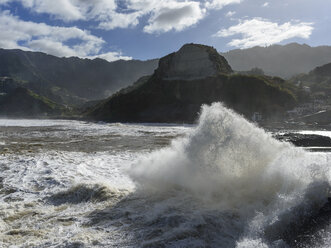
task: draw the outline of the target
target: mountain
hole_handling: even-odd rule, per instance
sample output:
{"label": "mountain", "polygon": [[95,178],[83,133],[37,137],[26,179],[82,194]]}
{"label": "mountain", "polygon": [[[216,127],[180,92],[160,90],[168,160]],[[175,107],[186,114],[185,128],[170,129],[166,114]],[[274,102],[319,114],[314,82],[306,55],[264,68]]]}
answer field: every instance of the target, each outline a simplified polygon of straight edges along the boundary
{"label": "mountain", "polygon": [[330,88],[331,90],[331,63],[330,63],[314,68],[313,70],[306,74],[300,74],[296,76],[291,78],[291,81],[295,83],[302,83],[303,85],[312,87],[312,89],[320,87]]}
{"label": "mountain", "polygon": [[135,60],[127,61],[119,60],[121,61],[110,62],[100,59],[81,59],[76,57],[66,58],[61,58],[38,52],[32,52],[17,50],[10,50],[0,49],[0,77],[9,77],[21,82],[21,85],[30,89],[55,101],[70,104],[77,104],[89,100],[102,99],[109,96],[116,91],[131,84],[142,76],[151,74],[157,66],[157,60],[141,61]]}
{"label": "mountain", "polygon": [[330,104],[331,102],[331,63],[329,63],[322,66],[317,67],[311,71],[307,74],[301,74],[291,78],[292,83],[301,84],[301,86],[304,86],[309,87],[313,95],[317,95],[321,96],[321,93],[324,94],[324,98],[326,98],[330,99]]}
{"label": "mountain", "polygon": [[207,46],[196,44],[185,44],[178,52],[172,53],[166,56],[159,61],[159,66],[156,72],[157,76],[162,78],[166,80],[175,80],[177,79],[190,80],[208,77],[209,76],[213,76],[219,73],[226,73],[224,74],[232,73],[233,71],[227,61],[221,56],[217,52],[214,48]]}
{"label": "mountain", "polygon": [[186,44],[178,51],[160,59],[158,68],[153,75],[144,77],[131,86],[120,91],[88,111],[86,115],[89,119],[113,122],[181,122],[190,123],[195,121],[202,104],[209,104],[213,102],[222,101],[228,106],[250,118],[253,113],[258,111],[267,117],[274,117],[295,104],[295,98],[289,90],[283,87],[283,83],[276,79],[264,76],[253,76],[232,74],[232,70],[225,58],[220,55],[213,47],[195,44]]}
{"label": "mountain", "polygon": [[308,74],[318,77],[322,79],[323,78],[331,78],[331,63],[329,63],[322,66],[318,67],[317,67]]}
{"label": "mountain", "polygon": [[303,73],[307,73],[316,67],[331,62],[331,46],[325,46],[311,47],[305,44],[292,43],[285,45],[274,45],[267,47],[255,47],[247,49],[238,49],[223,53],[220,55],[224,56],[235,71],[247,71],[253,68],[261,68],[267,75],[278,76],[285,78],[289,78],[297,74]]}
{"label": "mountain", "polygon": [[13,91],[21,85],[24,83],[19,81],[12,79],[14,78],[6,77],[0,77],[0,94],[5,94],[9,93]]}
{"label": "mountain", "polygon": [[7,94],[2,93],[0,96],[0,116],[19,117],[29,117],[36,116],[34,117],[48,116],[61,115],[66,111],[64,107],[46,98],[35,93],[28,89],[21,87],[15,88],[17,89],[12,90]]}

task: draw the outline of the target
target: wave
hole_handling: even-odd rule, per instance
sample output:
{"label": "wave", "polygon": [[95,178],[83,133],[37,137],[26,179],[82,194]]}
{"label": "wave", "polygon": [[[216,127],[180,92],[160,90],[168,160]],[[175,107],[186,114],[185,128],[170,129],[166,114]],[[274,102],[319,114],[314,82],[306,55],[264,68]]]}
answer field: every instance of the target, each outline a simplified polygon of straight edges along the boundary
{"label": "wave", "polygon": [[[152,153],[143,157],[133,165],[129,173],[131,177],[137,184],[137,193],[145,195],[177,195],[176,201],[163,202],[157,205],[167,204],[195,206],[197,212],[215,211],[225,213],[231,213],[236,224],[227,224],[228,230],[222,225],[222,232],[233,234],[238,227],[242,227],[240,238],[236,234],[236,247],[255,247],[280,246],[291,243],[291,238],[298,236],[300,231],[310,217],[316,215],[321,208],[327,203],[330,195],[330,162],[328,154],[310,153],[286,143],[275,140],[271,135],[234,112],[226,108],[221,103],[215,103],[210,106],[203,106],[198,125],[194,131],[187,136],[173,141],[170,147]],[[182,203],[187,197],[191,198],[188,202]],[[225,221],[224,217],[217,219],[221,222]],[[161,218],[159,213],[155,218]]]}

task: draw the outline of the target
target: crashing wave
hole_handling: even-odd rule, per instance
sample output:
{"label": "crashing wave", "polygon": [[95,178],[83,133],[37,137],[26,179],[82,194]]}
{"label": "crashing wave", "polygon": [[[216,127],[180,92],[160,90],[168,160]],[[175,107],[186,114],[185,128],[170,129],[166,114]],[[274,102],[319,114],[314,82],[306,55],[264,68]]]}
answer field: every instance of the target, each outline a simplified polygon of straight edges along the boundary
{"label": "crashing wave", "polygon": [[[202,111],[197,128],[186,137],[175,140],[170,147],[149,154],[133,165],[129,173],[132,179],[137,183],[139,192],[146,195],[173,193],[179,195],[189,195],[201,203],[197,209],[201,213],[211,209],[218,212],[231,213],[238,217],[239,226],[243,227],[241,238],[237,242],[237,247],[253,247],[245,244],[260,242],[262,248],[268,245],[277,246],[282,246],[284,241],[290,242],[291,236],[296,237],[309,216],[315,215],[328,201],[330,194],[330,171],[328,158],[326,154],[311,154],[299,148],[294,147],[288,143],[275,140],[269,133],[249,122],[241,116],[226,108],[221,103],[215,103],[210,106],[203,106]],[[177,205],[183,204],[178,196]]]}

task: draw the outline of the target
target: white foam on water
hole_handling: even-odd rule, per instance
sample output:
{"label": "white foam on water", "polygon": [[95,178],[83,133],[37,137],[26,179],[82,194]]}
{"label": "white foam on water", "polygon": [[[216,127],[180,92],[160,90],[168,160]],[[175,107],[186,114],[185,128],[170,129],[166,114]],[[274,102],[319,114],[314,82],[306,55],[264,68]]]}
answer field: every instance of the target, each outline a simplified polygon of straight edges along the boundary
{"label": "white foam on water", "polygon": [[181,125],[159,124],[135,124],[107,123],[94,123],[81,121],[63,120],[54,120],[24,119],[0,119],[0,127],[57,127],[64,132],[68,130],[72,132],[76,132],[81,135],[93,135],[97,133],[97,135],[108,134],[117,134],[124,135],[141,136],[147,133],[152,133],[159,136],[166,135],[171,135],[179,133],[184,133],[189,131],[194,125]]}
{"label": "white foam on water", "polygon": [[[90,220],[89,215],[97,210],[110,207],[134,191],[135,185],[125,172],[141,153],[153,148],[153,139],[149,138],[150,143],[144,145],[145,137],[160,137],[166,139],[188,132],[191,126],[158,125],[116,124],[103,124],[61,120],[0,120],[0,135],[5,141],[6,148],[0,158],[0,247],[64,247],[79,246],[110,247],[128,239],[127,233],[125,237],[117,229],[109,224],[106,228],[97,227],[86,225]],[[86,152],[73,150],[69,147],[85,143]],[[102,140],[110,147],[107,151],[95,141]],[[141,138],[141,144],[138,148],[129,143]],[[119,139],[124,148],[119,148]]]}
{"label": "white foam on water", "polygon": [[67,243],[80,242],[86,245],[98,239],[103,245],[107,244],[107,233],[88,228],[82,226],[86,220],[86,216],[92,211],[105,205],[110,205],[130,193],[134,189],[134,185],[128,177],[123,172],[130,164],[136,155],[124,152],[115,156],[105,152],[86,154],[78,152],[51,152],[36,154],[32,157],[28,155],[13,156],[7,159],[3,159],[1,167],[8,166],[1,172],[2,182],[6,190],[4,195],[0,195],[0,213],[4,223],[0,222],[1,227],[0,242],[1,248],[10,245],[17,247],[24,247],[28,246],[37,247],[56,247]]}
{"label": "white foam on water", "polygon": [[[23,141],[33,145],[35,137],[62,137],[51,142],[70,146],[73,138],[78,142],[91,142],[92,147],[94,139],[83,139],[90,136],[109,140],[109,151],[95,149],[85,152],[60,149],[50,145],[43,139],[37,139],[41,149],[24,150],[20,151],[17,145],[5,152],[0,159],[0,246],[27,247],[216,247],[286,247],[286,240],[282,240],[284,231],[294,226],[307,216],[311,216],[323,206],[329,196],[331,173],[331,157],[329,153],[310,153],[286,143],[273,139],[271,135],[220,104],[203,107],[198,126],[190,126],[87,123],[76,121],[44,120],[0,121],[0,125],[14,133],[17,126],[23,138],[15,141],[20,145]],[[155,146],[152,138],[147,145],[144,139],[151,136],[167,139],[180,136],[169,147],[149,153]],[[112,149],[113,135],[122,141],[123,149]],[[326,244],[330,238],[330,231],[323,236]],[[34,127],[51,127],[45,131],[40,131]],[[132,141],[141,142],[141,146],[133,145]],[[7,137],[6,131],[2,136]]]}

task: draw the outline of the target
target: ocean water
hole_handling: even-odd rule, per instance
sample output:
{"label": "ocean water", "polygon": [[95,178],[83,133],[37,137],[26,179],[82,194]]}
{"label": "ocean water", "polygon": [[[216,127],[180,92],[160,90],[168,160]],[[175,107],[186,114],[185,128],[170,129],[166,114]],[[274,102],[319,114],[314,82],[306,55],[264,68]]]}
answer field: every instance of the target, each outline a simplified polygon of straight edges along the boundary
{"label": "ocean water", "polygon": [[329,212],[324,211],[330,195],[331,167],[331,152],[310,152],[276,140],[267,132],[217,103],[203,108],[197,125],[185,125],[111,124],[61,120],[0,120],[0,247],[248,247],[329,247],[331,243],[331,228],[326,218],[319,218]]}

